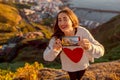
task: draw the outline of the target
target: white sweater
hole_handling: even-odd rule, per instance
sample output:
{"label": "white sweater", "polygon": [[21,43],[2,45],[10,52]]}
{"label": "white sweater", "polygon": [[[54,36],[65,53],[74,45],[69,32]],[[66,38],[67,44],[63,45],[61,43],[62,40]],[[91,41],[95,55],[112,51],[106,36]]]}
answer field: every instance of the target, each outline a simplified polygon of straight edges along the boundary
{"label": "white sweater", "polygon": [[[72,72],[81,70],[86,69],[89,65],[89,61],[94,60],[94,58],[98,58],[104,55],[104,47],[98,42],[97,42],[89,32],[88,30],[84,28],[79,26],[77,29],[77,31],[75,35],[75,36],[79,36],[81,40],[82,39],[87,39],[92,43],[92,47],[88,50],[86,51],[84,50],[82,57],[80,60],[81,61],[75,62],[74,62],[71,60],[70,59],[64,52],[63,50],[61,51],[53,51],[53,44],[55,43],[55,39],[53,36],[51,39],[48,46],[45,50],[43,54],[43,56],[44,60],[49,61],[53,61],[57,56],[58,55],[60,54],[60,58],[62,66],[62,69],[66,71]],[[69,46],[65,47],[68,48],[72,50],[79,47],[82,48],[79,46]]]}

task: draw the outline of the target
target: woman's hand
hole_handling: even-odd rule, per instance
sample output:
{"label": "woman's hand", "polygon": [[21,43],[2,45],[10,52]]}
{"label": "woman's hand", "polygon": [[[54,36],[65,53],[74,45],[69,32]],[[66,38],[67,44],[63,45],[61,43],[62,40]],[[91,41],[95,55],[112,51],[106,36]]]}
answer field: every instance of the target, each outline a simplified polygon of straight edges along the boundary
{"label": "woman's hand", "polygon": [[82,39],[84,40],[80,40],[78,43],[78,45],[82,47],[83,49],[88,50],[91,48],[91,44],[89,40],[87,39]]}
{"label": "woman's hand", "polygon": [[61,41],[60,39],[56,39],[55,43],[53,45],[53,50],[56,51],[62,50],[62,46]]}

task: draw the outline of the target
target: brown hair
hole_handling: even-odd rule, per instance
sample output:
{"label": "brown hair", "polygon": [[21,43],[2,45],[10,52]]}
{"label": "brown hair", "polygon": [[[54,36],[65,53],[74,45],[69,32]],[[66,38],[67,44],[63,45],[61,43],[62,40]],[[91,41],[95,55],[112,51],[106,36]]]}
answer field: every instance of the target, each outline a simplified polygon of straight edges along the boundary
{"label": "brown hair", "polygon": [[59,38],[63,36],[64,36],[64,34],[60,29],[58,25],[58,17],[60,13],[64,13],[68,15],[68,16],[72,22],[72,24],[73,28],[77,28],[79,24],[79,21],[77,17],[74,12],[70,9],[65,7],[66,8],[64,8],[58,13],[56,17],[56,21],[54,25],[54,32],[52,36],[56,36],[54,37]]}

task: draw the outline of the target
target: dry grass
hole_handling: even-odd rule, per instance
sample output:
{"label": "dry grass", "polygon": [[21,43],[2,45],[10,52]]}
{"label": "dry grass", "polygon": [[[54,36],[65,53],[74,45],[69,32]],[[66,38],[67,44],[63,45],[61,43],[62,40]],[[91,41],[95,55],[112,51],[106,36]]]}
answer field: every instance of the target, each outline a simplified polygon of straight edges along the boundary
{"label": "dry grass", "polygon": [[[82,79],[83,80],[120,80],[120,60],[111,62],[98,63],[90,65],[90,67],[86,70],[85,74]],[[69,77],[67,73],[66,72],[59,69],[58,69],[45,68],[41,70],[40,69],[39,74],[42,79],[49,80],[69,80]]]}
{"label": "dry grass", "polygon": [[110,62],[107,62],[94,64],[89,67],[85,74],[83,78],[84,79],[88,78],[90,80],[119,80],[120,78],[120,60],[116,61]]}

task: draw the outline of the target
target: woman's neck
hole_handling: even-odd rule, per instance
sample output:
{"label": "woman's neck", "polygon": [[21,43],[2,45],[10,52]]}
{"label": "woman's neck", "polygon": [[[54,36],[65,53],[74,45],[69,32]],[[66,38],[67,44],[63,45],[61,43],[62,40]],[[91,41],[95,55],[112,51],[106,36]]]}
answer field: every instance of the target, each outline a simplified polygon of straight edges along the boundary
{"label": "woman's neck", "polygon": [[64,32],[65,36],[74,36],[75,34],[75,29],[74,29],[70,31],[66,31],[65,34]]}

